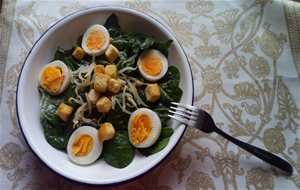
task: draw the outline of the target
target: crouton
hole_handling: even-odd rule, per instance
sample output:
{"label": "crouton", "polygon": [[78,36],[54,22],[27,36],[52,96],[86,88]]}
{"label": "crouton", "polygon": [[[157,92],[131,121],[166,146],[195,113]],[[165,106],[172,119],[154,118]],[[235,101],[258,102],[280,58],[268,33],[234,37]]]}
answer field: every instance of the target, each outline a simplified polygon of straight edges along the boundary
{"label": "crouton", "polygon": [[73,111],[73,107],[70,106],[66,104],[62,103],[58,106],[56,114],[64,121],[67,121],[70,117]]}
{"label": "crouton", "polygon": [[106,123],[100,125],[100,127],[98,131],[98,137],[100,142],[101,142],[112,139],[113,138],[115,134],[115,130],[112,124],[108,122],[104,122]]}
{"label": "crouton", "polygon": [[105,73],[105,69],[103,65],[95,65],[94,68],[94,74],[96,75],[100,73],[104,74]]}
{"label": "crouton", "polygon": [[84,58],[85,54],[84,50],[80,47],[78,46],[79,47],[75,47],[77,48],[73,51],[72,56],[79,60],[82,60]]}
{"label": "crouton", "polygon": [[145,87],[145,92],[147,101],[153,103],[157,101],[160,97],[160,92],[159,87],[157,83],[153,83],[155,84],[148,84],[146,88]]}
{"label": "crouton", "polygon": [[87,96],[90,101],[92,105],[96,105],[97,100],[101,97],[101,94],[95,90],[94,89],[90,90],[90,91]]}
{"label": "crouton", "polygon": [[98,112],[103,113],[107,113],[111,110],[111,106],[112,106],[111,100],[104,96],[105,97],[102,97],[98,100],[96,104],[96,109],[97,107]]}
{"label": "crouton", "polygon": [[115,78],[116,80],[117,76],[117,69],[116,65],[107,65],[105,68],[105,74],[111,77],[111,78]]}
{"label": "crouton", "polygon": [[109,80],[107,88],[108,91],[114,93],[119,93],[121,88],[121,81],[119,81],[115,79],[112,78],[110,79]]}
{"label": "crouton", "polygon": [[95,77],[94,84],[94,88],[97,92],[101,93],[105,93],[107,90],[107,88],[108,82],[110,78],[109,76],[105,74],[99,73],[100,74],[96,74]]}
{"label": "crouton", "polygon": [[107,48],[105,52],[105,54],[107,58],[110,62],[114,62],[118,57],[119,56],[119,52],[117,48],[114,46],[110,44]]}

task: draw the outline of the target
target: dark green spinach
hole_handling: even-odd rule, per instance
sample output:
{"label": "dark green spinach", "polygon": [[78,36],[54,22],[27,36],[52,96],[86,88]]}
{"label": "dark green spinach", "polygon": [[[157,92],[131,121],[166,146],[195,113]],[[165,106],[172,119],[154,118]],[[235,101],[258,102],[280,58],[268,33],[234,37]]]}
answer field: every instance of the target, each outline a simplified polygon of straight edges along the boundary
{"label": "dark green spinach", "polygon": [[117,168],[123,168],[129,165],[132,161],[134,157],[134,154],[135,150],[133,146],[131,144],[128,137],[128,133],[125,131],[117,131],[112,139],[106,142],[104,142],[103,152],[102,152],[104,160],[110,165]]}
{"label": "dark green spinach", "polygon": [[174,40],[167,40],[163,42],[154,41],[156,42],[152,45],[151,49],[155,49],[160,51],[161,52],[167,57],[168,57],[168,50],[171,45],[173,41]]}
{"label": "dark green spinach", "polygon": [[[43,88],[39,86],[38,89],[40,93],[41,97],[40,104],[42,115],[53,125],[60,125],[64,122],[57,116],[56,111],[60,103],[65,102],[63,103],[69,104],[67,100],[71,97],[75,97],[75,90],[74,92],[75,85],[69,85],[69,86],[66,90],[66,91],[61,94],[54,96],[49,95],[49,94],[42,89]],[[70,105],[73,107],[75,107],[78,105],[74,103]]]}
{"label": "dark green spinach", "polygon": [[157,141],[150,147],[148,148],[142,148],[138,149],[139,152],[146,156],[148,156],[156,153],[160,151],[166,147],[170,139],[170,138],[174,132],[173,128],[167,127],[163,127],[165,128],[162,128],[161,134]]}
{"label": "dark green spinach", "polygon": [[122,111],[120,107],[118,106],[116,106],[114,110],[113,108],[106,116],[106,121],[112,123],[116,131],[117,130],[126,130],[128,125],[128,120],[129,122],[130,115]]}
{"label": "dark green spinach", "polygon": [[116,15],[114,13],[108,17],[104,25],[104,26],[108,31],[109,33],[112,38],[119,36],[121,33],[121,29],[118,23],[118,19]]}
{"label": "dark green spinach", "polygon": [[162,79],[158,81],[159,86],[161,95],[161,101],[165,106],[169,107],[171,104],[171,102],[179,102],[183,93],[183,92],[179,86],[180,76],[179,72],[177,68],[173,66],[170,66],[166,74]]}
{"label": "dark green spinach", "polygon": [[61,94],[53,96],[49,94],[39,86],[38,89],[41,96],[40,105],[42,114],[40,118],[41,124],[43,126],[45,139],[46,139],[48,143],[57,148],[65,149],[70,136],[73,131],[72,122],[72,117],[66,122],[62,121],[56,113],[58,107],[62,102],[71,105],[75,111],[78,106],[75,102],[69,104],[67,100],[71,97],[75,97],[75,84],[70,84],[66,90]]}
{"label": "dark green spinach", "polygon": [[55,53],[54,60],[59,60],[63,62],[73,71],[79,68],[80,65],[78,63],[72,56],[72,52],[73,52],[75,48],[73,48],[69,50],[65,50],[61,48],[58,48]]}
{"label": "dark green spinach", "polygon": [[47,120],[44,116],[40,116],[40,121],[43,127],[44,131],[44,135],[47,142],[54,147],[61,149],[66,149],[68,141],[70,137],[74,130],[71,124],[70,123],[66,124],[54,125]]}

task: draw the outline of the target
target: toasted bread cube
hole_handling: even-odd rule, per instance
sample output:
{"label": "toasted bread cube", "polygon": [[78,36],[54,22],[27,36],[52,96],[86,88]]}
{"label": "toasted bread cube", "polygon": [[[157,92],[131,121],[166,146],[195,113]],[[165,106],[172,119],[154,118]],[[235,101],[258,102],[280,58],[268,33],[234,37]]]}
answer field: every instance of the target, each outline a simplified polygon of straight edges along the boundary
{"label": "toasted bread cube", "polygon": [[107,65],[105,68],[105,74],[111,77],[111,78],[115,78],[116,80],[117,74],[117,69],[116,65]]}
{"label": "toasted bread cube", "polygon": [[105,54],[107,58],[110,62],[114,62],[118,57],[119,56],[119,52],[117,48],[114,46],[110,44],[107,48],[105,52]]}
{"label": "toasted bread cube", "polygon": [[95,65],[94,68],[94,74],[96,75],[100,73],[104,74],[105,73],[105,69],[103,65]]}
{"label": "toasted bread cube", "polygon": [[95,90],[93,89],[91,90],[90,91],[87,96],[87,97],[90,101],[92,105],[96,105],[97,100],[101,97],[101,94]]}
{"label": "toasted bread cube", "polygon": [[159,87],[157,83],[153,83],[155,84],[148,84],[146,87],[145,92],[147,101],[151,102],[152,103],[157,101],[160,97],[160,92]]}
{"label": "toasted bread cube", "polygon": [[108,82],[110,78],[109,76],[105,74],[100,73],[96,75],[95,76],[94,84],[94,88],[97,92],[101,93],[105,93],[107,90],[107,88]]}
{"label": "toasted bread cube", "polygon": [[112,79],[109,79],[107,90],[110,92],[115,93],[119,93],[121,89],[121,81],[119,81],[115,79],[111,78]]}
{"label": "toasted bread cube", "polygon": [[112,124],[113,123],[108,122],[104,122],[106,123],[100,125],[100,127],[98,131],[98,137],[100,142],[101,142],[112,139],[113,138],[115,134],[115,130]]}
{"label": "toasted bread cube", "polygon": [[84,50],[80,47],[78,46],[79,47],[75,47],[77,48],[73,51],[72,56],[79,60],[82,60],[84,58],[85,54]]}
{"label": "toasted bread cube", "polygon": [[98,100],[96,104],[96,109],[97,107],[98,112],[103,113],[108,113],[111,109],[112,104],[110,99],[104,96],[105,97],[102,97]]}
{"label": "toasted bread cube", "polygon": [[66,104],[62,103],[58,106],[57,111],[58,112],[56,112],[59,117],[64,121],[67,121],[70,117],[73,111],[73,107],[70,106]]}

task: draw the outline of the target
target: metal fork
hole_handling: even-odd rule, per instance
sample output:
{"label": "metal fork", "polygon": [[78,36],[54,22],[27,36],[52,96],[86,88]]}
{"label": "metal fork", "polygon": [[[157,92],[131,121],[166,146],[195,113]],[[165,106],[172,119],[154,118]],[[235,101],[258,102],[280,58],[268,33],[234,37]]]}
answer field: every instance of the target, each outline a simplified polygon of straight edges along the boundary
{"label": "metal fork", "polygon": [[293,168],[288,162],[273,154],[264,150],[246,143],[236,139],[229,135],[224,132],[216,126],[213,119],[210,114],[205,111],[190,105],[187,105],[179,103],[172,102],[169,111],[171,114],[168,116],[180,122],[192,127],[200,130],[206,133],[210,133],[215,132],[223,137],[228,140],[259,158],[286,172],[290,176],[293,172]]}

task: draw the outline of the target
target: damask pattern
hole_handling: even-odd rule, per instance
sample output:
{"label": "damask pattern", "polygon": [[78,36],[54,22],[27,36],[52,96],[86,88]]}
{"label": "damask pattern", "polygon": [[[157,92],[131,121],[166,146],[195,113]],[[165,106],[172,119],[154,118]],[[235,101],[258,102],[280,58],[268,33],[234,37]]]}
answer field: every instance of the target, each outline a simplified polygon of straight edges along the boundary
{"label": "damask pattern", "polygon": [[[37,38],[54,22],[69,14],[90,6],[111,4],[120,5],[135,9],[155,17],[172,30],[186,52],[192,68],[195,87],[195,93],[194,97],[195,105],[211,113],[215,119],[218,127],[232,135],[249,143],[259,146],[272,152],[289,161],[294,166],[294,174],[288,177],[273,167],[257,159],[242,149],[238,148],[222,138],[214,134],[205,134],[189,127],[182,139],[170,156],[158,167],[146,175],[129,183],[103,189],[165,190],[174,189],[279,189],[285,188],[292,189],[300,189],[300,107],[299,80],[296,69],[300,67],[297,56],[292,49],[299,46],[299,42],[292,41],[299,31],[293,30],[291,34],[289,19],[291,13],[287,7],[288,1],[262,0],[243,1],[236,3],[230,3],[223,1],[190,0],[184,1],[174,1],[174,6],[170,6],[168,1],[146,1],[136,0],[132,1],[95,2],[73,1],[54,2],[48,1],[39,2],[17,1],[12,23],[3,27],[11,27],[10,45],[6,40],[6,47],[10,46],[4,65],[5,69],[4,83],[0,99],[1,131],[0,163],[1,173],[1,189],[21,189],[25,190],[56,189],[95,189],[75,184],[53,174],[35,158],[28,148],[19,130],[16,119],[15,102],[15,95],[18,75],[25,57]],[[10,16],[1,15],[8,20]],[[277,14],[275,19],[272,11]],[[51,7],[51,12],[45,7]]]}

